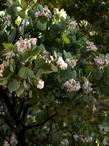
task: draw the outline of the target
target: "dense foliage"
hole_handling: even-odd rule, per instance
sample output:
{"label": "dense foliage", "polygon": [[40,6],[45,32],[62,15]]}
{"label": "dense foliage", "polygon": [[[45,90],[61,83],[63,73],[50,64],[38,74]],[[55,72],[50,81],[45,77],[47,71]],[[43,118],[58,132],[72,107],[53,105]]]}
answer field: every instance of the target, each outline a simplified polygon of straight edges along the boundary
{"label": "dense foliage", "polygon": [[107,51],[109,39],[109,25],[108,27],[109,21],[109,1],[107,0],[69,0],[69,2],[66,0],[50,0],[52,1],[46,0],[39,0],[40,2],[44,4],[48,4],[50,8],[57,7],[60,9],[63,8],[66,10],[69,15],[74,17],[80,24],[81,28],[92,40],[98,44],[100,49],[102,50],[106,50]]}
{"label": "dense foliage", "polygon": [[74,19],[69,17],[63,9],[59,10],[55,8],[50,11],[47,6],[43,6],[34,1],[35,2],[27,2],[24,0],[17,1],[15,2],[9,3],[9,7],[0,12],[0,145],[6,144],[6,142],[13,146],[15,145],[20,146],[72,146],[70,145],[79,146],[91,146],[108,145],[109,137],[108,138],[109,131],[108,124],[109,120],[108,116],[109,102],[108,98],[109,92],[109,55],[107,51],[101,51],[81,30],[81,26]]}

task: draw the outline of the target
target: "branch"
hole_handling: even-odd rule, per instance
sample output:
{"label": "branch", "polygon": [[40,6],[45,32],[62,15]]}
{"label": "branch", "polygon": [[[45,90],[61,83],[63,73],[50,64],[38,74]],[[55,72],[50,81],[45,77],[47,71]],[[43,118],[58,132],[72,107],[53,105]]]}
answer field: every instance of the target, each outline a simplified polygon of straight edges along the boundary
{"label": "branch", "polygon": [[35,103],[29,104],[31,103],[25,103],[25,102],[21,105],[21,109],[19,110],[21,122],[22,120],[23,122],[27,114],[29,108],[33,106],[34,104],[35,106]]}
{"label": "branch", "polygon": [[12,145],[10,142],[10,140],[9,140],[4,136],[2,134],[2,138],[7,141],[7,144],[8,142],[9,146],[13,146]]}
{"label": "branch", "polygon": [[12,100],[13,108],[15,108],[16,104],[15,97],[16,99],[15,92],[13,92],[12,95]]}
{"label": "branch", "polygon": [[24,100],[20,102],[20,108],[18,112],[19,117],[21,117],[24,106],[24,102],[25,104]]}
{"label": "branch", "polygon": [[3,89],[2,85],[1,87],[0,85],[0,98],[3,99],[4,102],[9,112],[9,113],[15,122],[17,126],[18,124],[19,126],[20,120],[20,118],[19,118],[17,113],[15,109],[14,107],[13,109],[13,105],[10,100],[7,94],[8,92],[8,90],[7,89]]}
{"label": "branch", "polygon": [[48,133],[47,133],[45,138],[42,143],[43,144],[47,142],[49,143],[49,139],[51,134],[52,128],[52,123],[53,121],[51,119],[49,129]]}
{"label": "branch", "polygon": [[11,124],[9,120],[3,115],[0,115],[0,119],[1,117],[7,125],[11,128],[13,129],[16,128],[12,125]]}
{"label": "branch", "polygon": [[51,115],[51,116],[41,123],[37,123],[32,125],[29,125],[25,127],[25,130],[31,129],[37,127],[37,128],[42,126],[49,121],[55,116],[56,116],[56,112]]}
{"label": "branch", "polygon": [[20,117],[21,121],[25,121],[24,120],[27,114],[29,106],[30,105],[26,104],[25,107],[24,107],[22,112],[21,113],[21,119]]}

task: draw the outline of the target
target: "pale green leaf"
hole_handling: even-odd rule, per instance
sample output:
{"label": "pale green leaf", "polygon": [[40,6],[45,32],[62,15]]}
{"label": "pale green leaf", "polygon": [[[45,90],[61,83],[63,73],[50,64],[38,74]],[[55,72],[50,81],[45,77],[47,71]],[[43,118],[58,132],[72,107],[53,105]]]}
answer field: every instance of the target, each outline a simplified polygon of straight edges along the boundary
{"label": "pale green leaf", "polygon": [[20,83],[15,79],[13,80],[10,82],[9,81],[8,88],[11,92],[12,91],[17,91],[20,87]]}
{"label": "pale green leaf", "polygon": [[24,79],[26,79],[28,76],[28,68],[26,67],[21,67],[18,74],[19,76],[20,77]]}

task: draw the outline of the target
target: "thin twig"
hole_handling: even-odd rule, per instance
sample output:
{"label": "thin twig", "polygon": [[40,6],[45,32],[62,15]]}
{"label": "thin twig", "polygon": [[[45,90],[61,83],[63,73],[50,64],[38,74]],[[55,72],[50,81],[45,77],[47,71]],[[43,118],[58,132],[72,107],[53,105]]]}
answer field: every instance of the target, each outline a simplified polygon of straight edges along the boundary
{"label": "thin twig", "polygon": [[53,113],[51,116],[41,123],[37,123],[32,125],[29,125],[25,127],[25,130],[31,129],[35,127],[37,127],[37,128],[41,126],[42,126],[53,118],[56,114],[57,113]]}

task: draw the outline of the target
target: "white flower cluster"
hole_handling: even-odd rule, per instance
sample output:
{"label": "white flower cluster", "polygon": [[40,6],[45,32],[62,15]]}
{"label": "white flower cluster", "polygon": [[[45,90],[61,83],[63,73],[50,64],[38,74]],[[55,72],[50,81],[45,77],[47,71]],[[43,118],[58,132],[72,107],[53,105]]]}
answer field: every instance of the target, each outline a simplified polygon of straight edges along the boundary
{"label": "white flower cluster", "polygon": [[48,59],[50,55],[50,53],[46,50],[45,49],[42,53],[43,58],[47,59],[46,58]]}
{"label": "white flower cluster", "polygon": [[61,141],[61,145],[59,146],[68,146],[69,142],[67,138],[66,138]]}
{"label": "white flower cluster", "polygon": [[91,86],[92,86],[92,83],[89,82],[87,78],[84,78],[84,82],[82,86],[83,92],[87,94],[91,92],[93,89]]}
{"label": "white flower cluster", "polygon": [[36,18],[37,17],[46,16],[46,15],[43,11],[39,11],[35,13]]}
{"label": "white flower cluster", "polygon": [[4,25],[6,26],[10,26],[11,24],[11,17],[12,16],[8,15],[4,17],[5,21]]}
{"label": "white flower cluster", "polygon": [[25,52],[31,49],[31,47],[35,46],[37,43],[37,39],[35,38],[29,38],[31,39],[24,38],[26,39],[21,39],[18,41],[16,43],[17,48],[18,52],[24,53]]}
{"label": "white flower cluster", "polygon": [[97,51],[97,48],[94,43],[87,40],[86,43],[87,47],[87,51]]}
{"label": "white flower cluster", "polygon": [[96,106],[94,104],[92,107],[92,113],[95,113],[97,110]]}
{"label": "white flower cluster", "polygon": [[4,76],[3,75],[4,68],[4,64],[0,64],[0,77]]}
{"label": "white flower cluster", "polygon": [[73,136],[76,142],[80,141],[84,143],[91,143],[93,139],[91,136],[80,135],[74,134]]}
{"label": "white flower cluster", "polygon": [[103,141],[103,145],[108,146],[109,144],[109,137],[107,136],[105,137],[104,137]]}
{"label": "white flower cluster", "polygon": [[65,10],[63,9],[60,10],[60,11],[56,8],[55,7],[54,12],[55,15],[59,15],[59,16],[64,18],[65,20],[67,18],[67,14]]}
{"label": "white flower cluster", "polygon": [[79,91],[81,87],[80,82],[73,79],[71,79],[69,80],[64,83],[64,87],[66,88],[68,92],[72,92],[73,91],[74,92]]}
{"label": "white flower cluster", "polygon": [[36,121],[36,117],[33,115],[29,114],[28,113],[27,118],[33,122],[34,124]]}
{"label": "white flower cluster", "polygon": [[39,89],[43,89],[44,87],[44,81],[41,79],[39,79],[37,85],[38,90]]}
{"label": "white flower cluster", "polygon": [[78,25],[76,21],[77,20],[70,20],[68,27],[69,30],[71,31],[76,29]]}
{"label": "white flower cluster", "polygon": [[109,128],[105,126],[100,125],[99,129],[100,127],[100,133],[103,134],[107,134],[108,131],[109,133]]}
{"label": "white flower cluster", "polygon": [[65,10],[63,9],[61,9],[59,13],[60,17],[63,17],[65,20],[67,18],[67,14]]}
{"label": "white flower cluster", "polygon": [[59,57],[56,63],[58,67],[62,70],[66,70],[68,66],[68,64],[64,61],[62,57]]}
{"label": "white flower cluster", "polygon": [[4,56],[7,58],[5,59],[9,59],[15,56],[15,53],[12,51],[4,53]]}
{"label": "white flower cluster", "polygon": [[45,6],[42,11],[39,11],[35,13],[36,18],[37,17],[46,16],[47,17],[50,13],[50,11],[47,6]]}
{"label": "white flower cluster", "polygon": [[95,61],[95,65],[101,69],[102,69],[106,66],[109,65],[109,57],[106,56],[102,54],[103,55],[97,56],[96,57],[94,60]]}
{"label": "white flower cluster", "polygon": [[72,58],[67,58],[65,62],[71,67],[74,68],[76,66],[77,60],[78,59]]}
{"label": "white flower cluster", "polygon": [[54,59],[52,55],[50,55],[50,53],[46,50],[45,49],[42,53],[42,57],[45,61],[45,63],[49,63],[49,64],[54,61]]}

